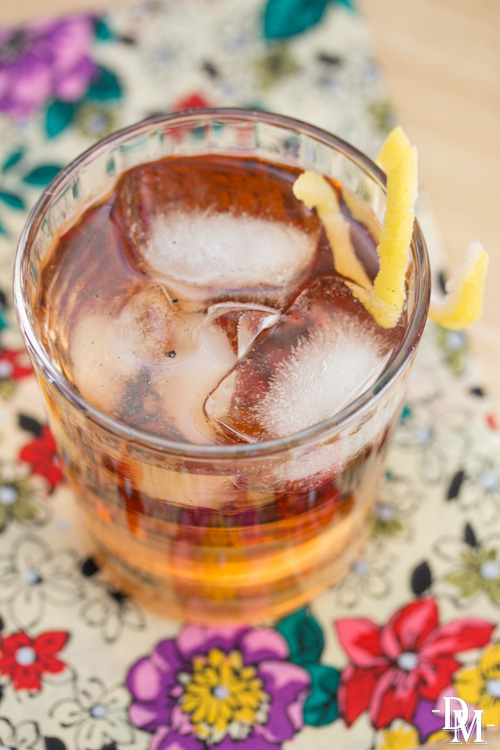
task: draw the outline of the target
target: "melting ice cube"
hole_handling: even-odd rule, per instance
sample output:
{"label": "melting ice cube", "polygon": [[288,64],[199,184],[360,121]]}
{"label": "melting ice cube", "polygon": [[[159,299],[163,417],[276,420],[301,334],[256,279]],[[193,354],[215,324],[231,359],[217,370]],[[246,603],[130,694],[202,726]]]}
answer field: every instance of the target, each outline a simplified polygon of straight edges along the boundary
{"label": "melting ice cube", "polygon": [[115,334],[113,319],[103,314],[95,314],[87,316],[78,322],[73,331],[70,341],[70,355],[72,376],[79,392],[91,403],[114,416],[119,414],[121,401],[127,386],[127,382],[135,376],[136,368],[132,358],[122,348]]}
{"label": "melting ice cube", "polygon": [[178,312],[167,289],[163,285],[155,284],[146,287],[132,295],[124,304],[115,327],[118,335],[129,351],[141,361],[157,365],[165,365],[169,359],[179,361],[193,354],[195,346],[193,334],[194,330],[193,322]]}
{"label": "melting ice cube", "polygon": [[323,277],[310,284],[294,301],[275,326],[256,342],[246,358],[241,360],[209,396],[205,405],[206,414],[222,433],[248,442],[289,436],[335,415],[372,385],[383,368],[399,335],[398,330],[387,332],[381,330],[370,316],[352,296],[343,283],[334,277]]}
{"label": "melting ice cube", "polygon": [[242,175],[217,165],[211,167],[193,163],[191,170],[171,162],[161,164],[141,166],[124,175],[119,182],[112,217],[126,241],[127,251],[133,265],[179,286],[186,283],[191,290],[250,289],[256,291],[278,289],[298,278],[310,263],[316,251],[320,229],[317,219],[294,199],[290,186],[268,175],[262,191],[263,173],[250,169]]}
{"label": "melting ice cube", "polygon": [[212,305],[208,308],[206,318],[204,322],[205,327],[216,327],[225,333],[232,350],[238,359],[242,357],[247,353],[255,339],[264,331],[277,323],[280,316],[280,312],[270,307],[246,303],[223,302]]}
{"label": "melting ice cube", "polygon": [[246,353],[262,331],[266,330],[279,319],[279,312],[269,307],[250,304],[228,302],[212,305],[209,309],[202,323],[196,328],[194,333],[196,349],[192,357],[184,363],[180,363],[176,377],[169,378],[167,383],[163,377],[158,377],[158,391],[164,395],[162,399],[166,413],[166,420],[174,424],[186,439],[195,442],[205,441],[214,442],[214,427],[207,419],[202,408],[207,396],[233,367],[239,357]]}
{"label": "melting ice cube", "polygon": [[287,224],[253,217],[207,212],[188,213],[177,211],[155,217],[152,226],[152,235],[144,247],[143,254],[146,263],[156,271],[172,279],[197,286],[222,288],[227,289],[270,287],[281,287],[289,283],[303,271],[310,262],[316,249],[316,241],[307,234]]}
{"label": "melting ice cube", "polygon": [[95,313],[87,315],[77,322],[70,338],[70,350],[71,368],[76,387],[85,398],[100,408],[133,424],[145,424],[161,415],[161,394],[156,381],[167,384],[171,369],[194,356],[196,348],[195,329],[199,322],[196,315],[186,316],[178,314],[166,288],[159,284],[146,286],[128,295],[116,313]]}

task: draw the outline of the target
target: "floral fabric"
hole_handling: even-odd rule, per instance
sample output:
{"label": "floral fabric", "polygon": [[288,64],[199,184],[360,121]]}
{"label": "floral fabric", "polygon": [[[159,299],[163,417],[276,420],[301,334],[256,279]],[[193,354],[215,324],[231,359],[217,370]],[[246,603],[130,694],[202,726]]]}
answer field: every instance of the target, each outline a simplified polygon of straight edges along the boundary
{"label": "floral fabric", "polygon": [[[10,289],[15,242],[33,202],[59,169],[93,142],[115,129],[156,113],[209,105],[259,107],[306,119],[340,135],[374,156],[393,120],[361,15],[349,0],[245,0],[170,0],[117,8],[104,15],[81,15],[0,30],[0,747],[28,750],[277,750],[339,747],[343,750],[403,750],[445,739],[443,699],[454,695],[485,712],[485,722],[500,727],[500,474],[498,429],[462,332],[447,332],[429,323],[373,517],[372,540],[343,581],[302,609],[274,623],[209,628],[180,624],[154,615],[110,583],[80,529],[81,521],[63,476],[32,373],[15,326]],[[440,265],[427,210],[420,208],[437,273]]]}

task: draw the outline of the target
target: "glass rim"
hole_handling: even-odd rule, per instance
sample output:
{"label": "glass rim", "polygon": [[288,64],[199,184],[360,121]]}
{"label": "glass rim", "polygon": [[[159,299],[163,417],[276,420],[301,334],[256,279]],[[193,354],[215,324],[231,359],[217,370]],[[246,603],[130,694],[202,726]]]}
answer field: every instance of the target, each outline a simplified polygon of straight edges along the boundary
{"label": "glass rim", "polygon": [[173,440],[132,427],[107,414],[84,399],[55,366],[42,344],[27,313],[27,279],[23,274],[24,262],[30,251],[32,241],[53,199],[80,169],[109,148],[160,125],[196,123],[207,118],[224,120],[228,122],[264,122],[304,134],[342,154],[368,174],[386,194],[386,177],[384,172],[367,156],[344,140],[320,128],[297,119],[254,109],[234,108],[205,108],[187,110],[148,118],[111,134],[86,150],[61,170],[46,188],[29,213],[18,243],[14,269],[14,303],[20,329],[29,352],[41,372],[78,411],[116,436],[143,447],[192,459],[230,459],[271,455],[320,440],[334,430],[340,430],[376,402],[410,362],[426,323],[430,294],[430,267],[425,241],[419,225],[415,219],[411,245],[415,266],[415,305],[401,345],[395,356],[390,358],[373,385],[333,416],[289,436],[247,444],[205,445]]}

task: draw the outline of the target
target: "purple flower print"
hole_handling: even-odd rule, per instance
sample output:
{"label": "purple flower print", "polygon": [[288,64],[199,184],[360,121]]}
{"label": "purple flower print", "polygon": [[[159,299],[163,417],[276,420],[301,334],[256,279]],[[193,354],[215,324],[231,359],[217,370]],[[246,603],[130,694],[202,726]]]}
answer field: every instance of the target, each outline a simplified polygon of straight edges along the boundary
{"label": "purple flower print", "polygon": [[[457,693],[454,685],[449,685],[440,695],[436,701],[431,701],[420,699],[417,705],[415,713],[413,717],[413,723],[419,734],[419,739],[422,744],[428,741],[431,735],[443,729],[445,725],[445,697],[457,699]],[[474,712],[475,706],[469,705],[468,710],[467,726],[474,718]],[[459,705],[452,702],[452,709],[457,708]]]}
{"label": "purple flower print", "polygon": [[38,20],[18,28],[0,28],[0,109],[15,118],[23,118],[36,110],[51,97],[66,101],[78,100],[86,91],[90,82],[97,72],[97,67],[88,55],[94,34],[92,17],[82,15],[76,15],[59,21]]}
{"label": "purple flower print", "polygon": [[310,686],[310,677],[304,669],[288,662],[288,645],[282,636],[274,630],[263,628],[233,627],[218,628],[186,626],[177,638],[161,641],[150,655],[137,661],[128,672],[127,685],[132,697],[129,713],[130,720],[135,726],[154,734],[149,750],[204,750],[216,744],[217,750],[276,750],[283,742],[291,739],[303,726],[303,705]]}

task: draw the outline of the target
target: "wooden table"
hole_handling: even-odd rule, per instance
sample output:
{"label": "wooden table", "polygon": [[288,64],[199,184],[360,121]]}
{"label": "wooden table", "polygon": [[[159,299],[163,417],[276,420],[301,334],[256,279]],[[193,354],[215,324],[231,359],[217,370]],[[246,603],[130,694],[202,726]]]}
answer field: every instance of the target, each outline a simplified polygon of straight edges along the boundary
{"label": "wooden table", "polygon": [[490,255],[484,318],[471,329],[473,344],[481,360],[488,387],[496,402],[497,412],[500,405],[500,271],[500,179],[500,3],[496,0],[360,0],[372,28],[377,57],[384,71],[391,95],[408,134],[419,150],[421,181],[430,197],[451,267],[459,263],[469,242],[479,238]]}

